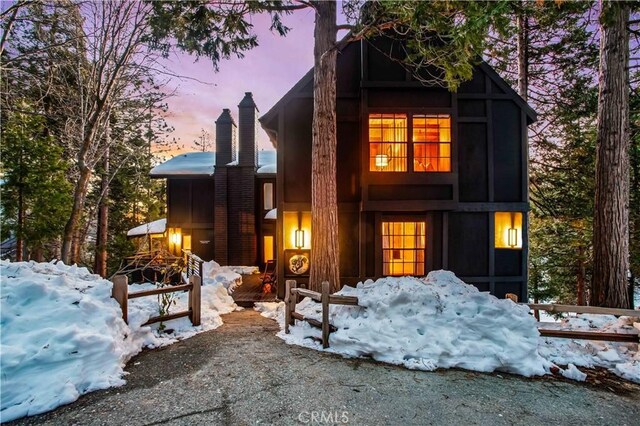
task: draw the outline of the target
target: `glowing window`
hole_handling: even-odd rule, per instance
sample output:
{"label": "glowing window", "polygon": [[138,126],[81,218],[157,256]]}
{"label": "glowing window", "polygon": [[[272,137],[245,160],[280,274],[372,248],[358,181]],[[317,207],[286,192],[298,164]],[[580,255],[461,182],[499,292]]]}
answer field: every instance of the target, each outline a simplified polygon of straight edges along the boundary
{"label": "glowing window", "polygon": [[413,115],[412,137],[413,137],[414,171],[419,172],[451,172],[451,121],[449,115]]}
{"label": "glowing window", "polygon": [[270,260],[274,260],[274,237],[265,235],[263,238],[263,258],[265,263]]}
{"label": "glowing window", "polygon": [[182,249],[189,251],[193,250],[192,249],[191,235],[187,235],[183,234],[182,239]]}
{"label": "glowing window", "polygon": [[263,198],[264,196],[263,205],[263,209],[266,210],[270,210],[274,208],[273,205],[273,183],[264,183],[263,188]]}
{"label": "glowing window", "polygon": [[522,230],[523,214],[518,212],[495,212],[495,248],[518,249],[522,249]]}
{"label": "glowing window", "polygon": [[425,249],[426,245],[425,228],[425,222],[382,222],[383,275],[391,275],[395,276],[406,275],[424,275],[425,263]]}
{"label": "glowing window", "polygon": [[369,114],[369,143],[370,171],[383,171],[400,172],[407,171],[407,114]]}

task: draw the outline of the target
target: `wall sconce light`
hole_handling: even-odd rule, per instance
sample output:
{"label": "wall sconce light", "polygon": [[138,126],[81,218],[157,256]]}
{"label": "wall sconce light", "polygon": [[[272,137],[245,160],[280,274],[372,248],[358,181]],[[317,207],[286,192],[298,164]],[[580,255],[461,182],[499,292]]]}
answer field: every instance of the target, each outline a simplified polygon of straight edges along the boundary
{"label": "wall sconce light", "polygon": [[518,244],[518,233],[517,229],[513,228],[509,228],[508,231],[508,245],[513,248],[517,246]]}
{"label": "wall sconce light", "polygon": [[174,232],[176,233],[171,234],[170,238],[170,242],[175,245],[179,245],[181,241],[181,236],[179,232]]}
{"label": "wall sconce light", "polygon": [[379,154],[375,156],[375,163],[376,167],[381,168],[387,167],[389,163],[389,156],[385,154]]}
{"label": "wall sconce light", "polygon": [[305,234],[304,230],[298,228],[295,232],[295,244],[296,248],[301,249],[304,247],[305,243]]}

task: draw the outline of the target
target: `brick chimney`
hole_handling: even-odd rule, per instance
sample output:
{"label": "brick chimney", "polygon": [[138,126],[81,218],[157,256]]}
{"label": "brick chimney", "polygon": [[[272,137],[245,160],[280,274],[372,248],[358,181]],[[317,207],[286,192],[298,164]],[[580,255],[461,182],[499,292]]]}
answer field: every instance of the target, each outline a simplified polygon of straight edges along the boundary
{"label": "brick chimney", "polygon": [[236,125],[232,117],[229,109],[223,109],[223,111],[215,123],[216,125],[216,166],[223,166],[237,159]]}
{"label": "brick chimney", "polygon": [[258,167],[256,131],[257,114],[258,110],[252,96],[252,92],[246,92],[245,96],[238,106],[239,110],[239,166],[251,166]]}

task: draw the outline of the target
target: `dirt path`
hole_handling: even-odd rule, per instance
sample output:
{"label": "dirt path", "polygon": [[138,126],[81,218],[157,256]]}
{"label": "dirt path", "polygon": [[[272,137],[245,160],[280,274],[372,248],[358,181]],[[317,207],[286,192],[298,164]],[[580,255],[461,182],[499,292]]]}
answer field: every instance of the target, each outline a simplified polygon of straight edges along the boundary
{"label": "dirt path", "polygon": [[548,379],[531,380],[509,375],[483,374],[454,370],[427,373],[361,360],[351,360],[285,344],[274,335],[278,325],[249,309],[224,316],[225,325],[215,331],[204,333],[161,350],[146,351],[131,361],[127,369],[130,374],[124,387],[89,394],[72,404],[43,415],[24,419],[15,424],[142,425],[166,424],[170,425],[318,424],[312,420],[333,420],[334,424],[396,425],[538,424],[589,425],[593,424],[640,425],[640,386],[630,386],[621,394],[597,389],[591,386]]}

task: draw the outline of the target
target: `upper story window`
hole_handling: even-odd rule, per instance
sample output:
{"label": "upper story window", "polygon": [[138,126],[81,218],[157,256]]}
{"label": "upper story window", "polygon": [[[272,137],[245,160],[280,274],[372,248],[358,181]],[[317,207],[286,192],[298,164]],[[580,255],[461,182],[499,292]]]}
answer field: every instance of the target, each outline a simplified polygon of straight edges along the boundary
{"label": "upper story window", "polygon": [[270,210],[274,208],[273,195],[273,183],[264,183],[263,188],[263,198],[264,196],[263,204],[263,209],[266,210]]}
{"label": "upper story window", "polygon": [[419,172],[451,172],[451,121],[449,115],[414,115],[412,130],[413,141],[414,171]]}
{"label": "upper story window", "polygon": [[[412,172],[451,172],[451,120],[449,115],[433,115],[415,114],[409,120],[407,114],[369,114],[369,149],[370,171],[404,172],[408,171],[408,163],[413,162]],[[408,143],[412,144],[412,150],[408,150]]]}
{"label": "upper story window", "polygon": [[407,171],[407,124],[408,122],[406,114],[369,114],[369,121],[370,171],[387,171],[398,172]]}

